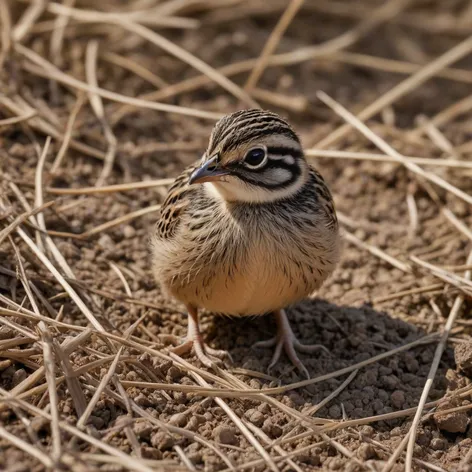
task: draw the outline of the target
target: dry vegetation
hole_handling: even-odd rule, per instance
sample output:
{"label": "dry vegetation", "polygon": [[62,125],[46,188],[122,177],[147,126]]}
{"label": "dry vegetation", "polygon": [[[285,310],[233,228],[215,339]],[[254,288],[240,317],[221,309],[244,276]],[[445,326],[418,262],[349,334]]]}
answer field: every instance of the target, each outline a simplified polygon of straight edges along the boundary
{"label": "dry vegetation", "polygon": [[[307,471],[472,470],[471,396],[472,354],[470,306],[472,217],[472,3],[468,0],[304,0],[177,0],[95,1],[0,0],[0,469],[11,471],[68,470],[158,470]],[[211,126],[220,115],[247,106],[264,106],[287,116],[299,131],[308,153],[332,187],[346,239],[343,261],[317,298],[289,309],[295,331],[307,342],[323,343],[331,353],[304,359],[313,379],[302,382],[288,362],[281,362],[273,377],[264,374],[272,353],[250,349],[253,342],[268,337],[273,328],[268,318],[237,320],[204,317],[203,329],[211,345],[230,350],[234,364],[217,372],[206,371],[192,358],[183,359],[166,351],[172,336],[186,332],[182,307],[162,297],[149,272],[147,238],[168,183],[203,151]]]}

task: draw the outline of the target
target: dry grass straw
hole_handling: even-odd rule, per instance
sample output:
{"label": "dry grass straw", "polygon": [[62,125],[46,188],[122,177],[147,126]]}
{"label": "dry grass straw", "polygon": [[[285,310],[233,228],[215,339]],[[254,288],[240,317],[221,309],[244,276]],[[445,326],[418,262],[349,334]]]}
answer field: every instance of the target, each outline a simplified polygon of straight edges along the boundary
{"label": "dry grass straw", "polygon": [[191,109],[190,108],[164,104],[145,100],[132,98],[113,92],[108,91],[98,87],[91,86],[59,70],[51,63],[30,49],[15,43],[15,50],[26,58],[37,67],[30,67],[26,66],[26,68],[32,71],[36,74],[62,83],[76,89],[95,94],[107,99],[143,108],[147,108],[160,111],[179,114],[212,120],[220,118],[221,114]]}
{"label": "dry grass straw", "polygon": [[[472,50],[472,35],[431,62],[387,92],[367,107],[357,114],[357,119],[361,121],[365,121],[372,117],[382,110],[410,92],[414,90],[446,67],[456,62],[469,54]],[[340,141],[352,128],[352,123],[347,123],[316,144],[316,148],[325,148],[333,145]]]}
{"label": "dry grass straw", "polygon": [[[9,362],[21,362],[34,371],[9,392],[0,390],[0,412],[11,407],[21,420],[30,443],[0,427],[0,436],[49,468],[84,463],[119,464],[131,470],[148,471],[156,469],[195,468],[182,446],[174,446],[176,461],[154,461],[143,459],[139,442],[131,426],[137,421],[146,421],[163,432],[185,438],[213,452],[232,471],[262,467],[266,470],[281,470],[285,465],[301,472],[295,458],[320,445],[330,444],[361,468],[371,468],[346,447],[349,432],[330,437],[333,432],[385,420],[414,416],[412,428],[387,463],[388,468],[401,458],[407,444],[406,466],[409,471],[413,462],[435,471],[440,467],[413,459],[412,450],[419,421],[425,417],[424,411],[440,402],[425,402],[441,357],[465,295],[470,295],[470,259],[455,270],[426,262],[435,252],[418,258],[402,252],[392,255],[346,231],[346,240],[407,274],[419,266],[429,275],[441,278],[441,283],[429,284],[374,298],[374,304],[421,293],[446,293],[444,288],[454,287],[461,290],[443,330],[352,365],[305,381],[273,388],[253,389],[226,369],[210,373],[160,349],[157,338],[142,323],[148,313],[143,314],[122,334],[104,329],[90,295],[160,310],[161,306],[134,297],[127,278],[131,274],[112,262],[110,266],[122,285],[119,292],[87,286],[77,278],[51,236],[86,239],[161,208],[158,204],[122,215],[77,235],[48,229],[44,211],[55,202],[44,203],[44,191],[53,196],[97,195],[170,185],[172,178],[103,186],[110,176],[119,146],[112,127],[132,109],[150,109],[211,120],[218,119],[220,113],[156,102],[215,83],[246,105],[258,106],[254,98],[301,114],[310,108],[305,97],[293,97],[256,87],[266,68],[294,64],[317,59],[325,63],[339,62],[401,74],[413,74],[362,111],[357,118],[324,94],[319,96],[348,122],[306,152],[311,157],[397,163],[408,169],[440,208],[442,214],[460,234],[472,240],[470,229],[436,196],[432,183],[470,204],[472,197],[437,175],[418,166],[455,170],[472,168],[470,161],[461,158],[467,147],[454,148],[438,127],[470,110],[471,97],[461,100],[429,120],[423,120],[410,134],[393,129],[394,112],[385,126],[391,136],[421,144],[429,138],[445,157],[429,158],[401,155],[362,122],[385,109],[435,75],[467,84],[472,81],[468,71],[447,67],[472,51],[470,37],[425,66],[343,51],[380,25],[400,17],[411,2],[390,0],[359,22],[354,28],[324,43],[278,55],[273,54],[303,1],[293,0],[279,9],[284,11],[259,57],[215,69],[148,27],[197,28],[200,21],[178,15],[191,11],[193,0],[171,1],[149,9],[152,2],[142,1],[127,13],[110,13],[74,8],[75,0],[64,0],[63,4],[37,1],[28,4],[14,27],[7,2],[0,0],[0,67],[13,49],[24,61],[21,65],[24,72],[51,80],[51,95],[60,83],[77,97],[64,125],[52,109],[18,95],[0,96],[0,106],[13,116],[0,121],[0,127],[20,126],[49,136],[38,159],[34,185],[34,209],[14,182],[8,186],[25,211],[14,217],[4,199],[0,206],[6,216],[0,242],[9,241],[17,258],[18,274],[26,295],[24,302],[0,294],[0,323],[15,332],[14,338],[0,341],[0,353]],[[313,416],[334,399],[352,382],[359,370],[418,346],[438,342],[437,349],[418,407],[365,418],[336,421]],[[260,458],[235,465],[217,444],[192,431],[156,419],[129,397],[129,390],[151,389],[171,401],[168,392],[184,392],[199,404],[215,402],[251,445]],[[146,41],[204,74],[171,85],[127,55],[126,47],[119,54],[108,48],[112,37],[121,38],[123,31],[134,34],[133,41]],[[48,172],[57,173],[70,148],[104,161],[103,169],[95,187],[71,188],[44,187],[50,136],[62,144]],[[89,40],[86,50],[84,82],[61,70],[69,23],[88,25],[99,22],[116,36],[101,36],[101,53],[98,40]],[[293,432],[274,442],[263,431],[237,415],[231,401],[265,403],[288,418]],[[159,89],[138,99],[98,87],[99,59],[125,69]],[[346,379],[323,400],[304,412],[288,406],[276,396],[345,375]],[[100,440],[90,433],[88,422],[101,397],[111,399],[128,413],[125,421]],[[90,106],[102,128],[98,141],[107,145],[106,153],[74,138],[85,126],[77,117],[86,107],[84,96],[88,94]],[[321,149],[340,141],[353,126],[363,133],[384,154]],[[163,381],[139,356],[176,365],[193,383],[188,385]],[[60,419],[57,389],[65,383],[78,418],[75,427]],[[51,426],[51,451],[42,450],[30,426],[29,416],[45,419]],[[49,46],[50,62],[27,44],[28,37],[38,30],[51,33]],[[78,326],[63,322],[64,306],[57,308],[56,302],[65,297],[92,326]],[[413,189],[406,195],[410,218],[410,236],[420,231],[422,224]],[[200,143],[156,143],[153,149],[136,149],[138,153],[198,148]],[[106,444],[122,428],[136,457]],[[117,376],[118,366],[128,364],[143,372],[144,380],[130,381]],[[66,436],[89,445],[86,452],[71,452],[61,441]],[[82,350],[92,358],[84,365],[77,365],[70,354]],[[227,77],[249,71],[244,90]],[[60,286],[49,299],[43,287],[54,283]],[[211,2],[200,2],[211,14],[222,6]],[[439,415],[471,409],[470,405],[439,411]],[[123,104],[107,110],[103,99]],[[454,393],[463,398],[470,396],[470,387]],[[55,18],[39,24],[46,10]],[[36,243],[27,231],[26,222],[35,230]],[[13,277],[16,273],[0,266],[1,273]],[[340,221],[350,228],[352,221],[340,215]],[[309,8],[333,8],[322,2]],[[149,341],[133,332],[137,329],[149,336]],[[309,445],[299,448],[299,441],[309,439]],[[454,272],[467,268],[465,278]],[[101,380],[98,374],[103,367],[108,370]],[[269,13],[280,7],[265,5]],[[108,351],[97,350],[97,343]],[[23,259],[31,263],[26,270]],[[37,405],[48,407],[47,413]]]}
{"label": "dry grass straw", "polygon": [[[408,440],[404,439],[397,448],[400,452],[405,448],[407,441],[408,443],[407,454],[405,464],[405,470],[408,472],[412,471],[412,462],[416,438],[417,428],[425,406],[428,396],[436,375],[440,360],[445,349],[448,338],[450,335],[455,321],[461,309],[464,299],[460,294],[455,300],[445,325],[443,333],[438,343],[428,376],[410,429]],[[469,269],[465,274],[465,278],[470,280],[471,272]],[[472,263],[472,251],[469,255],[466,264]]]}
{"label": "dry grass straw", "polygon": [[[108,177],[112,169],[116,154],[117,140],[106,118],[102,101],[100,96],[94,93],[89,93],[89,99],[92,109],[100,122],[104,132],[108,148],[105,156],[103,169],[96,183],[97,188],[98,187],[102,186]],[[98,48],[99,44],[97,40],[92,40],[88,42],[86,50],[86,61],[85,68],[87,80],[91,87],[98,88],[97,71]]]}
{"label": "dry grass straw", "polygon": [[204,62],[169,40],[153,31],[139,24],[132,21],[129,17],[122,15],[117,15],[101,14],[95,11],[91,12],[83,11],[76,9],[68,8],[58,4],[50,4],[48,8],[51,13],[66,13],[78,21],[93,22],[107,22],[118,25],[123,28],[144,38],[200,71],[209,77],[222,87],[249,106],[254,107],[258,106],[256,102],[246,93],[242,89]]}
{"label": "dry grass straw", "polygon": [[[358,119],[338,103],[323,92],[318,92],[318,97],[325,103],[341,116],[352,126],[353,126],[383,151],[395,159],[413,173],[433,183],[446,190],[468,203],[472,205],[472,196],[461,190],[456,187],[435,174],[431,172],[425,171],[416,164],[406,159]],[[471,37],[470,48],[472,51],[472,39]]]}
{"label": "dry grass straw", "polygon": [[304,2],[304,0],[291,0],[283,14],[274,28],[265,45],[258,60],[255,65],[246,81],[244,88],[246,92],[251,93],[262,75],[270,57],[277,47],[281,38]]}
{"label": "dry grass straw", "polygon": [[[381,162],[398,163],[397,159],[386,154],[379,154],[362,152],[314,149],[309,149],[305,152],[308,157],[312,157],[338,159],[351,159],[355,160]],[[465,169],[472,169],[472,162],[465,160],[461,160],[446,158],[424,158],[420,157],[404,156],[405,160],[415,164],[438,167]]]}

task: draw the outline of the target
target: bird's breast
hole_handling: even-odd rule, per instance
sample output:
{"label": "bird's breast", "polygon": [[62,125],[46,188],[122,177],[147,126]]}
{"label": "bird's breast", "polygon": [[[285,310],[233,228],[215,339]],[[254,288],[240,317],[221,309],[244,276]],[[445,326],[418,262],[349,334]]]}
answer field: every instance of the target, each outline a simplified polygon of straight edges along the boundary
{"label": "bird's breast", "polygon": [[238,220],[227,221],[219,227],[225,230],[202,235],[199,243],[181,244],[179,255],[169,266],[165,280],[161,280],[170,294],[181,301],[210,311],[234,315],[245,315],[262,314],[284,307],[309,295],[315,291],[332,271],[337,260],[335,238],[321,228],[297,228],[292,224],[279,218],[267,219],[262,223],[253,218],[244,221]]}

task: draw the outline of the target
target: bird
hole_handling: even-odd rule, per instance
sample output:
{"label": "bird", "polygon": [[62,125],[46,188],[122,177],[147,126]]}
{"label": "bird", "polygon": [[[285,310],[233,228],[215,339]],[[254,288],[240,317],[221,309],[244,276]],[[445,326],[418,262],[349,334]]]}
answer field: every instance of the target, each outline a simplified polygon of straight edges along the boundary
{"label": "bird", "polygon": [[215,367],[222,353],[206,345],[199,327],[199,310],[235,317],[274,314],[278,332],[274,338],[256,343],[255,348],[275,347],[269,371],[278,363],[283,349],[295,368],[309,378],[309,373],[296,352],[313,353],[324,346],[302,344],[295,336],[284,309],[315,293],[334,270],[340,258],[341,242],[339,227],[332,195],[320,173],[307,162],[300,139],[288,122],[276,113],[259,109],[246,109],[224,116],[215,125],[210,136],[208,146],[201,159],[184,170],[169,188],[151,236],[152,268],[153,275],[165,294],[184,304],[188,313],[187,338],[172,351],[182,356],[192,350],[204,366]]}

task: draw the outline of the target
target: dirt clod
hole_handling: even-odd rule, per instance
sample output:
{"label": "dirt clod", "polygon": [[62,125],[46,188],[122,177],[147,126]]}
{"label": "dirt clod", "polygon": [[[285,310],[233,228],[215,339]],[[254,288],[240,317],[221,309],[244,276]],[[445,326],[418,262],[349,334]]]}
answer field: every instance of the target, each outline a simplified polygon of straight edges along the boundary
{"label": "dirt clod", "polygon": [[147,422],[141,421],[143,422],[136,422],[133,427],[134,432],[139,439],[148,440],[150,439],[153,428],[151,424]]}
{"label": "dirt clod", "polygon": [[224,425],[220,425],[215,428],[213,433],[213,437],[214,437],[216,441],[223,444],[236,445],[238,442],[236,429],[232,427]]}
{"label": "dirt clod", "polygon": [[461,371],[470,377],[472,377],[472,342],[468,342],[460,343],[455,346],[454,351],[454,355],[457,366]]}
{"label": "dirt clod", "polygon": [[405,402],[405,395],[404,391],[400,390],[395,390],[391,395],[391,399],[392,405],[396,408],[401,409],[403,405]]}
{"label": "dirt clod", "polygon": [[451,433],[464,433],[467,429],[469,422],[469,418],[465,412],[452,412],[454,413],[445,414],[437,413],[433,415],[436,425],[442,430]]}
{"label": "dirt clod", "polygon": [[245,414],[246,418],[252,423],[256,426],[260,427],[263,424],[264,420],[264,414],[259,411],[254,409],[249,409]]}
{"label": "dirt clod", "polygon": [[366,443],[365,444],[361,444],[357,451],[357,456],[362,460],[366,461],[368,460],[377,458],[377,454],[374,447],[370,444]]}
{"label": "dirt clod", "polygon": [[437,451],[441,451],[447,448],[447,442],[445,439],[441,438],[433,438],[430,444],[430,446],[433,450]]}
{"label": "dirt clod", "polygon": [[174,446],[175,442],[174,438],[167,434],[163,432],[156,432],[156,433],[152,435],[151,441],[151,445],[156,448],[160,451],[166,451],[170,449]]}

